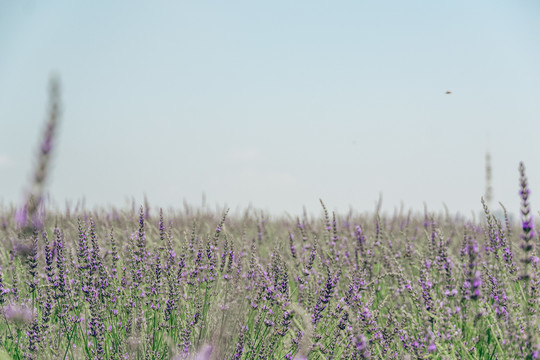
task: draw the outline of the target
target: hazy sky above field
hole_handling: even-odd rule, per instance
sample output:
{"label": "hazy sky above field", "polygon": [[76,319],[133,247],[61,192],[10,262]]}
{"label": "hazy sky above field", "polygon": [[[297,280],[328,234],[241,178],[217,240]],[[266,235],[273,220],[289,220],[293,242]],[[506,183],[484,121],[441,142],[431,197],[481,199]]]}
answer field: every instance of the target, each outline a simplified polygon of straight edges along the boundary
{"label": "hazy sky above field", "polygon": [[380,192],[383,196],[383,209],[391,212],[403,202],[405,209],[423,210],[424,200],[432,211],[440,211],[444,201],[451,212],[479,212],[485,187],[485,153],[488,147],[492,154],[494,198],[516,213],[519,209],[517,164],[524,160],[532,190],[532,210],[540,210],[540,4],[537,0],[390,1],[125,1],[93,2],[0,0],[0,202],[19,203],[29,179],[47,109],[47,80],[53,71],[61,76],[63,113],[48,191],[59,204],[85,197],[87,205],[125,205],[131,196],[140,204],[146,192],[151,206],[182,206],[183,200],[199,206],[204,192],[208,204],[244,208],[249,204],[276,213],[300,214],[303,206],[317,214],[321,197],[330,209],[346,212],[350,206],[359,211],[373,210]]}

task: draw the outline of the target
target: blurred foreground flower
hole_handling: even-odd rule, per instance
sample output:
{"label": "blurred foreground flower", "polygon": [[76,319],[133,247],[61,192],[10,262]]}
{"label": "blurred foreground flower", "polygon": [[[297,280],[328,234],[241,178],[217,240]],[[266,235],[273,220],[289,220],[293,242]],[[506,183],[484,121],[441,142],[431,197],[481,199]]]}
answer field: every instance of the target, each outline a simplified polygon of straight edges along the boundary
{"label": "blurred foreground flower", "polygon": [[21,208],[16,211],[15,219],[17,224],[21,230],[21,234],[23,238],[27,235],[32,232],[34,228],[41,228],[44,215],[40,209],[43,202],[43,198],[44,188],[50,166],[50,159],[53,148],[55,134],[57,130],[60,111],[60,88],[58,78],[52,77],[50,81],[49,94],[49,110],[48,117],[40,146],[39,145],[38,158],[34,170],[32,181],[28,190]]}
{"label": "blurred foreground flower", "polygon": [[206,345],[208,344],[204,345],[203,345],[201,349],[197,355],[195,356],[194,360],[209,360],[213,349],[214,348],[210,345]]}
{"label": "blurred foreground flower", "polygon": [[[201,347],[201,348],[197,354],[192,357],[189,357],[190,360],[209,360],[211,356],[213,350],[213,346],[206,344]],[[172,359],[175,360],[185,360],[186,358],[185,356],[177,355]]]}
{"label": "blurred foreground flower", "polygon": [[32,310],[25,305],[17,304],[11,304],[6,307],[4,312],[6,319],[10,322],[22,324],[20,323],[30,323],[32,320]]}

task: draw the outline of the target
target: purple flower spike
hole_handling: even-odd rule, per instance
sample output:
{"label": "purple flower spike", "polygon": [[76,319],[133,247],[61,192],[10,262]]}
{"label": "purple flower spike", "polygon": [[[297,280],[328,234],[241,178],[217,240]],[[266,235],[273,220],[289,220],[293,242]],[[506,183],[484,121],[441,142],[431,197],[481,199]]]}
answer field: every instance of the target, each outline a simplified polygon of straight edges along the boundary
{"label": "purple flower spike", "polygon": [[524,241],[529,242],[534,236],[534,228],[533,221],[531,213],[529,201],[530,191],[528,187],[528,183],[527,178],[525,174],[525,167],[523,163],[520,163],[520,187],[521,205],[522,227],[523,231],[522,238]]}
{"label": "purple flower spike", "polygon": [[529,265],[532,261],[531,252],[534,248],[533,242],[531,241],[535,235],[534,226],[529,201],[530,191],[528,187],[528,182],[525,173],[525,165],[521,162],[519,167],[520,177],[520,189],[519,193],[521,198],[521,207],[522,229],[521,239],[522,239],[521,247],[524,252],[524,256],[521,260],[524,264],[520,278],[524,281],[528,281],[530,278],[529,269]]}

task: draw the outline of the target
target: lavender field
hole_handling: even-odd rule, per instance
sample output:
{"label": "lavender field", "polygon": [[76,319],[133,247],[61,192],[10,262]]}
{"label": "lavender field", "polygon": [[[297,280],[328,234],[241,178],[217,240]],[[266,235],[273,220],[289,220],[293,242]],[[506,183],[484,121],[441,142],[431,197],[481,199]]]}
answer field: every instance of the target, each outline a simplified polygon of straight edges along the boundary
{"label": "lavender field", "polygon": [[479,201],[485,216],[477,222],[459,216],[413,213],[359,215],[353,212],[343,214],[330,212],[321,200],[321,216],[273,217],[249,208],[242,216],[193,208],[163,211],[147,207],[93,211],[78,207],[63,211],[48,209],[43,197],[58,118],[58,89],[54,85],[51,91],[51,108],[31,186],[24,204],[1,209],[0,250],[0,359],[405,359],[536,359],[539,354],[539,270],[536,249],[539,239],[534,229],[525,167],[522,163],[516,176],[516,195],[522,199],[520,223],[493,215],[496,210]]}

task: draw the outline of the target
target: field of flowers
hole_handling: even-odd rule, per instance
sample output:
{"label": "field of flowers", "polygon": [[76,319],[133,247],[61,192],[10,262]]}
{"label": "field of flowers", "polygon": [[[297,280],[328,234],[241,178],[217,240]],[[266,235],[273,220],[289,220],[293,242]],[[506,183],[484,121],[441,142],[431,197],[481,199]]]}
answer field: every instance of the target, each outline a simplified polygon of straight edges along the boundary
{"label": "field of flowers", "polygon": [[212,359],[361,359],[365,358],[428,359],[510,359],[535,358],[538,353],[538,261],[531,244],[538,239],[526,220],[522,229],[499,221],[486,208],[487,221],[477,224],[458,219],[405,215],[385,218],[327,215],[319,219],[269,220],[253,211],[234,218],[192,210],[169,215],[148,213],[147,209],[101,213],[76,210],[72,213],[48,214],[41,230],[32,230],[27,244],[11,212],[3,212],[0,290],[1,298],[0,345],[11,358],[112,359],[182,359],[210,350]]}
{"label": "field of flowers", "polygon": [[540,239],[534,230],[525,167],[520,165],[521,220],[518,224],[495,216],[483,200],[485,217],[476,223],[458,216],[411,213],[391,215],[334,214],[321,201],[321,216],[273,217],[249,208],[242,216],[193,208],[164,212],[145,207],[96,212],[74,207],[63,212],[48,210],[41,200],[57,121],[57,92],[53,86],[50,115],[43,138],[31,188],[23,206],[0,209],[0,359],[414,359],[536,359],[539,354],[539,263],[536,248]]}

